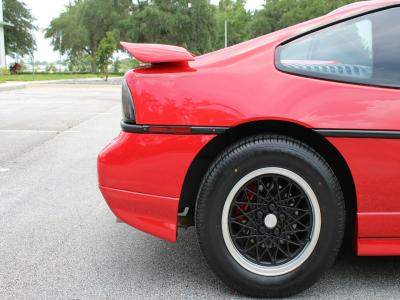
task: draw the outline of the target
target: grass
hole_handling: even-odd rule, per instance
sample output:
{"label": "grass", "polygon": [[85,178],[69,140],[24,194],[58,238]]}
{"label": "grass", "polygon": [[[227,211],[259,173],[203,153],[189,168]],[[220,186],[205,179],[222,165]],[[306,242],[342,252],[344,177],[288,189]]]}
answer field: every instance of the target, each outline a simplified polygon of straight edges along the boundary
{"label": "grass", "polygon": [[[0,75],[0,83],[6,81],[31,81],[54,80],[73,79],[84,78],[97,78],[104,77],[100,74],[86,73],[37,73],[33,76],[32,74],[26,73],[21,74],[11,75]],[[110,77],[120,76],[122,75],[116,74],[109,74]]]}

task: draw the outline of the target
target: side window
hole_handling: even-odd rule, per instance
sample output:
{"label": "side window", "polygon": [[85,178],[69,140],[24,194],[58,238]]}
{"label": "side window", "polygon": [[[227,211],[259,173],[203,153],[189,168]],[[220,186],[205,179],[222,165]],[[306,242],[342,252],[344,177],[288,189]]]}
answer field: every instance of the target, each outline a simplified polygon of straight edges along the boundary
{"label": "side window", "polygon": [[291,73],[324,79],[346,82],[366,84],[379,86],[400,87],[400,7],[380,11],[359,17],[319,30],[280,46],[277,51],[277,66],[280,70]]}

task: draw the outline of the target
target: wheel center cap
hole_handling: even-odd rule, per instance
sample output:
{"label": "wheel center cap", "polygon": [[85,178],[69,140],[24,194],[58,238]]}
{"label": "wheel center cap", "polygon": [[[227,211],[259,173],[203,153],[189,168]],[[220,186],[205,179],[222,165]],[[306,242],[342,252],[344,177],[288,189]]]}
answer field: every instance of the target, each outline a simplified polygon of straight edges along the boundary
{"label": "wheel center cap", "polygon": [[278,222],[276,215],[271,213],[272,214],[268,214],[265,218],[264,220],[265,226],[269,229],[273,229],[277,224],[277,220]]}

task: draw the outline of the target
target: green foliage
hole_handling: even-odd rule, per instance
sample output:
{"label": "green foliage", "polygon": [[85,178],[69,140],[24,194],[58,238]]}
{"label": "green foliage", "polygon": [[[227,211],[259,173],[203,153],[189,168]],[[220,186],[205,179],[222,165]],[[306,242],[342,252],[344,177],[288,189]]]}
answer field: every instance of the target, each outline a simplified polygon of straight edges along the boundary
{"label": "green foliage", "polygon": [[244,0],[221,0],[218,7],[217,12],[217,25],[218,23],[217,31],[218,31],[217,35],[216,48],[223,48],[225,43],[225,20],[227,20],[228,36],[228,46],[236,44],[246,40],[249,34],[249,23],[252,17],[250,13],[246,11],[245,7],[246,1]]}
{"label": "green foliage", "polygon": [[141,64],[135,59],[130,57],[129,58],[121,59],[120,62],[120,67],[119,71],[120,73],[124,73],[131,69],[136,68]]}
{"label": "green foliage", "polygon": [[33,24],[34,19],[30,11],[22,1],[14,0],[4,0],[3,4],[4,20],[6,22],[13,24],[13,26],[4,26],[5,36],[5,48],[6,54],[12,56],[10,57],[15,57],[15,55],[24,55],[32,53],[32,51],[36,46],[35,40],[32,35],[32,31],[36,29],[36,28]]}
{"label": "green foliage", "polygon": [[264,8],[256,12],[249,26],[249,37],[256,37],[265,34],[305,21],[325,14],[339,7],[357,1],[351,0],[267,0]]}
{"label": "green foliage", "polygon": [[7,67],[4,67],[0,68],[0,74],[1,76],[10,75],[10,72],[8,68]]}
{"label": "green foliage", "polygon": [[[264,8],[255,12],[245,11],[245,0],[220,0],[218,6],[211,5],[209,0],[77,0],[66,6],[64,12],[54,19],[46,30],[46,37],[50,38],[54,48],[69,56],[69,69],[75,71],[86,71],[90,62],[92,72],[96,72],[96,64],[104,60],[104,49],[109,48],[104,45],[100,47],[101,42],[106,36],[107,31],[112,33],[116,41],[123,40],[139,43],[156,43],[169,44],[181,46],[196,54],[201,54],[224,47],[224,23],[226,18],[228,25],[228,46],[322,15],[338,7],[356,1],[352,0],[265,0]],[[118,61],[114,65],[114,70],[123,70],[127,65]],[[101,67],[105,71],[103,63]]]}
{"label": "green foliage", "polygon": [[105,80],[107,81],[108,77],[108,67],[111,62],[111,59],[113,54],[116,49],[116,45],[117,43],[112,32],[107,32],[105,37],[101,40],[98,48],[97,57],[97,64],[99,68],[105,76]]}
{"label": "green foliage", "polygon": [[121,68],[121,63],[119,59],[120,58],[117,58],[112,62],[113,66],[113,72],[115,73],[119,73]]}
{"label": "green foliage", "polygon": [[46,72],[49,73],[53,73],[57,72],[57,67],[53,64],[48,64],[46,67]]}
{"label": "green foliage", "polygon": [[216,28],[215,7],[210,4],[208,0],[198,0],[194,1],[184,0],[153,0],[152,2],[148,1],[141,1],[125,24],[126,28],[129,32],[127,36],[129,40],[140,42],[163,43],[176,45],[186,47],[192,52],[197,54],[207,52],[213,50],[216,36]]}
{"label": "green foliage", "polygon": [[71,72],[81,72],[86,73],[91,71],[91,63],[92,59],[91,58],[88,54],[83,53],[79,53],[75,55],[70,55],[67,61],[68,70]]}
{"label": "green foliage", "polygon": [[129,15],[129,9],[132,5],[130,0],[76,0],[65,8],[65,9],[57,18],[53,19],[46,31],[45,36],[51,40],[54,50],[58,50],[69,55],[71,57],[86,54],[91,57],[91,63],[92,71],[96,73],[96,56],[100,42],[109,31],[113,31],[118,40],[120,37],[120,33],[123,22]]}
{"label": "green foliage", "polygon": [[62,13],[56,18],[51,21],[50,25],[45,32],[45,37],[50,38],[53,45],[54,50],[60,51],[63,54],[68,53],[66,54],[75,55],[84,52],[90,55],[91,51],[88,45],[89,43],[88,33],[81,22],[81,17],[80,12],[81,6],[79,1],[76,4],[68,5]]}

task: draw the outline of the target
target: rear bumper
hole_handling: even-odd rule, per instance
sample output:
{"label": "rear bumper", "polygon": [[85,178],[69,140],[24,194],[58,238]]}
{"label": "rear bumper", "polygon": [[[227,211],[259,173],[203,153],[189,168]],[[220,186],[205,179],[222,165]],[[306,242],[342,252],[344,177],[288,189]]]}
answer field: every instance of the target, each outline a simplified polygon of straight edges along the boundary
{"label": "rear bumper", "polygon": [[172,242],[176,241],[177,218],[180,194],[186,174],[193,160],[199,152],[215,135],[181,135],[134,133],[121,132],[119,136],[110,143],[98,156],[98,172],[100,189],[110,208],[119,219],[138,229],[158,237]]}
{"label": "rear bumper", "polygon": [[172,242],[176,242],[176,237],[177,221],[176,223],[179,199],[139,193],[104,187],[100,186],[100,189],[110,208],[117,217],[126,223],[138,229],[158,237]]}

